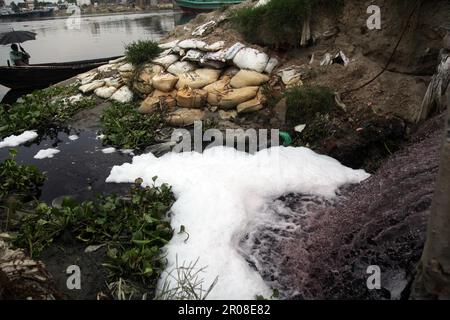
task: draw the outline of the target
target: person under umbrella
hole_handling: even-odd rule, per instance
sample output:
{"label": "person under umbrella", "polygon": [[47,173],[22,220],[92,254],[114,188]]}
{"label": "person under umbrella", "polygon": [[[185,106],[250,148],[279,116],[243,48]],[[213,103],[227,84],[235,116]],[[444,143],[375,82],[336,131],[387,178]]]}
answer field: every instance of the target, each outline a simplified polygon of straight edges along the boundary
{"label": "person under umbrella", "polygon": [[[20,44],[26,41],[32,40],[36,40],[36,33],[28,31],[17,31],[13,30],[8,32],[0,33],[0,44],[3,45],[12,44],[11,47],[10,57],[12,64],[18,66],[25,65],[29,65],[29,59],[31,56],[24,50]],[[19,42],[19,45],[15,44]]]}
{"label": "person under umbrella", "polygon": [[[16,44],[12,44],[11,46],[10,59],[14,66],[24,66],[29,65],[29,60],[31,56],[24,50],[22,46]],[[20,47],[20,52],[19,50]]]}

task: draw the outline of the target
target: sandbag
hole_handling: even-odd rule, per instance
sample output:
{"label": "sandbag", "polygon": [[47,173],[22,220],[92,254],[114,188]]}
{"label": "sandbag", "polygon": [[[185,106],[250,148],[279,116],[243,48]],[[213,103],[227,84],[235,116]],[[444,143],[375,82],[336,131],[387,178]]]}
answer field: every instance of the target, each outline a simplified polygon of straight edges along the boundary
{"label": "sandbag", "polygon": [[160,97],[165,97],[169,96],[176,97],[177,91],[178,90],[173,90],[169,92],[165,92],[160,90],[156,90],[152,93],[151,97],[159,98]]}
{"label": "sandbag", "polygon": [[238,105],[246,101],[253,99],[256,95],[260,87],[253,86],[251,87],[247,87],[236,89],[228,90],[221,98],[218,105],[223,109],[233,109]]}
{"label": "sandbag", "polygon": [[138,109],[138,112],[142,114],[152,114],[159,110],[160,103],[160,99],[155,97],[149,96],[143,101]]}
{"label": "sandbag", "polygon": [[181,74],[195,70],[195,66],[190,63],[185,61],[186,62],[175,62],[174,64],[170,65],[166,72],[168,72],[177,76]]}
{"label": "sandbag", "polygon": [[220,100],[227,90],[229,86],[230,81],[230,77],[224,77],[224,78],[209,85],[204,87],[203,90],[205,90],[208,94],[207,100],[208,104],[212,105],[213,106],[217,106]]}
{"label": "sandbag", "polygon": [[178,90],[176,97],[176,100],[179,107],[186,108],[201,108],[205,105],[208,93],[204,90],[198,89],[197,89],[186,88]]}
{"label": "sandbag", "polygon": [[115,92],[111,97],[111,99],[121,103],[126,103],[131,102],[133,98],[133,94],[131,90],[126,86],[123,86]]}
{"label": "sandbag", "polygon": [[105,84],[106,86],[111,87],[120,88],[123,84],[123,80],[119,78],[106,78],[105,80],[104,78]]}
{"label": "sandbag", "polygon": [[264,72],[270,75],[277,66],[279,62],[278,61],[276,58],[270,58],[265,68]]}
{"label": "sandbag", "polygon": [[133,82],[133,88],[139,92],[143,94],[150,94],[154,90],[152,82],[153,77],[163,72],[164,70],[163,66],[151,64],[146,64],[140,73],[138,78],[137,80]]}
{"label": "sandbag", "polygon": [[152,84],[154,88],[162,91],[167,92],[172,91],[174,87],[178,80],[178,77],[173,75],[169,73],[163,73],[155,75],[152,79]]}
{"label": "sandbag", "polygon": [[259,86],[269,81],[269,77],[268,76],[258,72],[249,70],[241,70],[231,79],[230,84],[233,88],[240,88],[252,86]]}
{"label": "sandbag", "polygon": [[108,99],[109,98],[116,92],[117,88],[113,87],[105,86],[103,87],[101,87],[94,90],[94,94],[99,97],[104,99]]}
{"label": "sandbag", "polygon": [[237,110],[238,114],[243,114],[258,111],[264,108],[264,103],[266,103],[266,98],[263,94],[261,89],[259,89],[255,98],[245,102],[241,103],[237,106]]}
{"label": "sandbag", "polygon": [[188,40],[183,40],[178,43],[177,46],[183,49],[194,49],[205,50],[206,46],[207,48],[207,43],[203,41],[195,39],[186,39]]}
{"label": "sandbag", "polygon": [[118,68],[118,71],[121,72],[130,72],[134,71],[134,68],[132,64],[131,63],[127,63],[123,65]]}
{"label": "sandbag", "polygon": [[218,41],[213,43],[209,45],[208,45],[203,49],[206,51],[218,51],[224,48],[225,42],[223,41]]}
{"label": "sandbag", "polygon": [[105,82],[106,81],[100,80],[95,80],[91,82],[86,84],[79,87],[79,90],[83,93],[89,93],[100,87],[104,86]]}
{"label": "sandbag", "polygon": [[180,41],[181,40],[176,40],[166,43],[161,44],[157,45],[162,49],[164,50],[168,49],[171,49],[175,47]]}
{"label": "sandbag", "polygon": [[206,113],[203,110],[199,109],[192,109],[182,108],[184,109],[179,109],[171,113],[166,117],[166,121],[169,125],[176,126],[187,126],[191,125],[196,121],[201,121]]}
{"label": "sandbag", "polygon": [[178,56],[173,54],[168,54],[170,55],[161,56],[153,60],[152,61],[152,62],[161,66],[162,66],[167,69],[169,66],[178,61]]}
{"label": "sandbag", "polygon": [[221,71],[219,70],[204,68],[185,73],[179,75],[179,79],[176,85],[177,90],[178,89],[186,87],[186,86],[191,88],[196,89],[202,88],[207,85],[217,81],[220,75]]}
{"label": "sandbag", "polygon": [[269,59],[268,55],[255,49],[246,47],[240,50],[235,56],[232,62],[237,66],[242,69],[247,69],[255,71],[262,73],[265,69]]}
{"label": "sandbag", "polygon": [[204,55],[204,53],[202,51],[191,49],[186,54],[181,60],[182,61],[188,60],[189,61],[199,62],[202,58]]}

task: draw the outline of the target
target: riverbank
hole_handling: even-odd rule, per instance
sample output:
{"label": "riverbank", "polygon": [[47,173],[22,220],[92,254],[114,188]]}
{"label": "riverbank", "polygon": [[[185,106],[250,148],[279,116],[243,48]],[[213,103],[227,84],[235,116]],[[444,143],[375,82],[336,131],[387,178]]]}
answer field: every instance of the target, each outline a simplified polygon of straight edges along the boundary
{"label": "riverbank", "polygon": [[[167,258],[167,264],[154,275],[152,290],[164,288],[168,298],[181,294],[163,277],[185,263],[202,273],[213,298],[253,298],[257,296],[289,298],[390,299],[407,298],[425,237],[425,229],[437,167],[438,152],[442,128],[442,115],[423,123],[416,123],[415,118],[427,86],[438,60],[411,57],[410,42],[403,44],[390,69],[364,88],[347,94],[335,95],[364,84],[379,72],[386,50],[384,46],[373,48],[370,41],[353,42],[359,35],[352,19],[364,8],[349,1],[338,18],[320,14],[330,19],[324,25],[312,23],[317,43],[307,48],[284,49],[252,44],[235,29],[229,10],[200,15],[188,25],[177,28],[157,46],[147,42],[147,61],[133,64],[128,59],[119,59],[69,81],[73,89],[63,99],[87,99],[95,103],[70,116],[68,123],[79,137],[85,129],[91,140],[86,149],[58,136],[52,147],[61,149],[54,159],[47,159],[50,168],[68,167],[59,161],[74,149],[73,159],[81,177],[100,176],[94,183],[82,184],[88,200],[96,192],[109,193],[104,186],[125,187],[136,180],[143,187],[165,182],[173,186],[175,201],[171,209],[164,208],[173,233],[161,249]],[[234,129],[279,129],[283,130],[282,142],[289,146],[248,154],[220,147],[201,153],[174,154],[170,137],[174,129],[188,129],[192,133],[194,121],[201,121],[204,129],[217,129],[221,132]],[[118,256],[101,248],[89,253],[70,233],[59,233],[42,257],[58,281],[58,289],[71,296],[64,286],[66,278],[61,269],[73,254],[84,268],[88,268],[89,286],[77,298],[111,297],[111,288],[102,287],[95,279],[105,280],[105,275],[88,267],[92,260]],[[383,289],[374,293],[365,286],[367,265],[380,265],[386,272],[383,276]],[[429,38],[427,31],[442,22],[436,16],[422,31],[411,30],[408,36],[428,39],[426,45],[434,54],[442,45],[441,38]],[[58,171],[50,169],[49,183],[57,186]],[[147,249],[147,239],[140,236],[131,240]],[[88,152],[93,150],[104,155],[80,157],[76,152]],[[398,22],[388,16],[389,30],[399,29]],[[394,43],[395,34],[385,33],[383,41]],[[120,155],[120,150],[130,148],[135,155]],[[426,3],[423,12],[438,10]],[[62,246],[69,255],[59,253],[56,246]],[[103,239],[91,244],[100,245],[109,242]],[[344,21],[336,28],[333,19]],[[94,132],[103,139],[94,142]],[[48,96],[50,102],[61,98]],[[68,181],[79,181],[64,175]],[[237,7],[251,5],[247,2]]]}

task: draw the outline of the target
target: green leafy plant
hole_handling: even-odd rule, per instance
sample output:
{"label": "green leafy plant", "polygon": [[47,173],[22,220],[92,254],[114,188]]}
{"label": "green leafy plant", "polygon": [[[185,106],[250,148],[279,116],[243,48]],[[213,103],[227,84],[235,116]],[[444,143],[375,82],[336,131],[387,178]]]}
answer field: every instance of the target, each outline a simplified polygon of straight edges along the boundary
{"label": "green leafy plant", "polygon": [[32,129],[43,130],[57,127],[62,125],[81,109],[93,106],[95,102],[90,98],[82,98],[81,100],[70,102],[68,98],[78,92],[76,86],[68,86],[66,87],[51,87],[41,90],[34,91],[33,93],[23,97],[17,102],[11,106],[0,104],[0,137],[5,137],[14,134],[19,134],[26,130]]}
{"label": "green leafy plant", "polygon": [[60,207],[50,207],[41,202],[34,211],[23,218],[15,239],[15,245],[27,249],[32,257],[39,256],[44,249],[51,245],[55,238],[65,230],[69,231],[79,240],[89,244],[107,244],[107,256],[104,266],[108,268],[112,282],[117,281],[121,278],[138,278],[146,285],[154,286],[164,266],[164,260],[161,256],[161,247],[168,243],[173,234],[167,214],[174,200],[171,188],[165,184],[158,187],[154,185],[144,188],[140,187],[142,180],[138,179],[127,197],[121,197],[114,194],[100,197],[96,200],[77,203],[69,199],[65,199]]}
{"label": "green leafy plant", "polygon": [[45,181],[45,177],[35,166],[18,164],[14,159],[16,152],[13,148],[10,152],[10,159],[7,159],[0,163],[0,201],[10,195],[18,195],[26,197],[38,196],[41,187]]}
{"label": "green leafy plant", "polygon": [[114,103],[105,109],[101,117],[102,133],[106,136],[103,140],[104,143],[128,149],[131,148],[142,148],[155,142],[157,131],[159,129],[163,126],[164,122],[163,117],[161,113],[156,113],[149,115],[145,115],[139,114],[135,105],[131,103],[124,104],[118,103]]}
{"label": "green leafy plant", "polygon": [[128,61],[134,65],[139,66],[137,65],[143,64],[150,61],[160,54],[161,50],[159,47],[157,42],[146,40],[138,40],[140,41],[133,42],[127,45],[125,49],[126,49],[125,54]]}

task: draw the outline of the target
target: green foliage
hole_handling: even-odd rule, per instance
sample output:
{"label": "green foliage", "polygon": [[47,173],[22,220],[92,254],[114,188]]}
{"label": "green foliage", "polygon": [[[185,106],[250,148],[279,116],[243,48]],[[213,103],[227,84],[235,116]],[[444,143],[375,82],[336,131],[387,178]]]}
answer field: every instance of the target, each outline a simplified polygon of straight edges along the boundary
{"label": "green foliage", "polygon": [[307,123],[316,117],[317,114],[325,114],[330,112],[335,106],[334,94],[331,89],[323,87],[314,87],[300,86],[288,90],[283,94],[286,99],[287,107],[287,121],[295,125]]}
{"label": "green foliage", "polygon": [[16,153],[15,150],[10,150],[11,159],[7,159],[0,163],[0,201],[11,195],[21,195],[26,197],[38,195],[41,187],[45,181],[45,177],[36,167],[29,165],[19,165],[14,159]]}
{"label": "green foliage", "polygon": [[11,106],[0,104],[0,137],[5,137],[14,134],[19,134],[26,130],[32,129],[43,130],[60,126],[74,115],[78,111],[84,108],[93,106],[94,102],[91,98],[82,99],[76,102],[70,103],[67,98],[77,93],[76,86],[69,86],[67,87],[51,87],[41,90],[35,91],[31,94],[23,97],[17,102]]}
{"label": "green foliage", "polygon": [[322,5],[331,6],[335,11],[342,2],[341,0],[271,0],[267,5],[258,7],[248,7],[239,9],[235,11],[232,17],[232,21],[234,25],[244,36],[247,40],[252,42],[275,47],[284,46],[294,47],[300,45],[301,33],[304,19],[312,13],[314,9]]}
{"label": "green foliage", "polygon": [[139,41],[130,43],[126,46],[126,50],[125,54],[128,61],[134,65],[139,66],[137,65],[143,64],[150,61],[160,54],[161,50],[159,47],[157,42],[146,40],[148,41],[140,40]]}
{"label": "green foliage", "polygon": [[114,103],[105,109],[101,117],[102,133],[106,136],[103,140],[104,143],[128,149],[142,148],[155,142],[156,132],[164,123],[163,118],[161,113],[155,113],[150,115],[146,114],[139,114],[135,105],[131,103],[121,104],[123,103]]}
{"label": "green foliage", "polygon": [[115,195],[102,196],[95,201],[88,201],[78,204],[69,199],[65,199],[60,208],[50,207],[43,203],[39,204],[33,214],[29,214],[22,220],[20,229],[15,240],[15,245],[26,248],[32,257],[36,257],[47,247],[52,243],[54,238],[64,230],[68,230],[80,240],[90,244],[107,244],[107,260],[104,265],[109,269],[111,278],[116,281],[121,278],[139,277],[146,284],[153,284],[158,278],[164,266],[160,249],[171,239],[173,231],[167,218],[167,213],[173,203],[174,198],[170,187],[164,184],[159,187],[154,185],[144,188],[140,187],[141,180],[139,179],[131,189],[130,196],[125,198]]}

